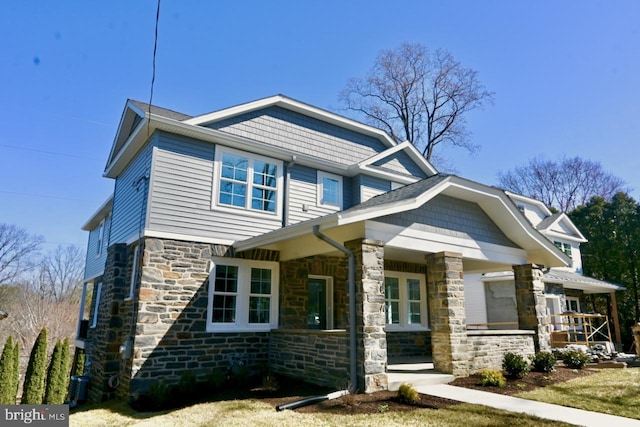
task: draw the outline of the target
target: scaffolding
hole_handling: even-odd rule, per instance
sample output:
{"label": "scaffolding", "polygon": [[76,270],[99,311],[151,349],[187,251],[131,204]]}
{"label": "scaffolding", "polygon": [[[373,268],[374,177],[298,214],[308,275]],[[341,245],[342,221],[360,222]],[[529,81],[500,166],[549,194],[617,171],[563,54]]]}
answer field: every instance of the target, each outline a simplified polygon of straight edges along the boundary
{"label": "scaffolding", "polygon": [[608,317],[606,315],[581,313],[551,314],[553,330],[551,333],[551,344],[552,348],[561,348],[571,344],[585,345],[590,347],[597,343],[605,342],[612,343]]}

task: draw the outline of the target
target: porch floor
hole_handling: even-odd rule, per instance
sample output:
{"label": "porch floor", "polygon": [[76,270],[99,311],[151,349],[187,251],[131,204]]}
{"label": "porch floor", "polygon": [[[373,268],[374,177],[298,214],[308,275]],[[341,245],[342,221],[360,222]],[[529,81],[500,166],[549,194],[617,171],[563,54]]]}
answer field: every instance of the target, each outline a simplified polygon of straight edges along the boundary
{"label": "porch floor", "polygon": [[410,383],[415,387],[439,384],[446,384],[454,380],[454,376],[450,374],[445,374],[435,371],[431,356],[413,357],[389,359],[387,367],[387,373],[388,389],[396,392],[402,383]]}

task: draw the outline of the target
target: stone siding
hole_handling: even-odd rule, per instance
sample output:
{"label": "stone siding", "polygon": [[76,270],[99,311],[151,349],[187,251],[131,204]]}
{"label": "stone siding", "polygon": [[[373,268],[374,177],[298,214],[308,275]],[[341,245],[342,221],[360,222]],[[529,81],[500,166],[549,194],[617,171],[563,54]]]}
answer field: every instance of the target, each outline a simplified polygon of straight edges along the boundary
{"label": "stone siding", "polygon": [[423,357],[431,354],[431,331],[390,331],[392,332],[386,331],[387,349],[387,355],[389,359],[408,357]]}
{"label": "stone siding", "polygon": [[[129,393],[134,395],[146,391],[151,383],[161,378],[170,383],[178,383],[183,371],[190,370],[202,381],[211,369],[233,369],[237,365],[245,366],[252,373],[268,362],[269,332],[229,333],[212,333],[206,331],[208,296],[208,281],[211,257],[229,255],[229,249],[223,246],[171,240],[146,239],[145,243],[139,292],[138,313]],[[273,258],[273,254],[264,253],[262,258]]]}
{"label": "stone siding", "polygon": [[347,287],[348,261],[347,257],[336,257],[317,256],[281,262],[280,275],[281,279],[279,329],[308,329],[307,321],[308,307],[308,289],[307,282],[310,275],[333,277],[333,311],[334,329],[345,329],[348,325],[348,291]]}
{"label": "stone siding", "polygon": [[349,386],[349,339],[346,331],[272,330],[271,335],[269,364],[272,371],[279,374],[303,379],[308,382],[315,384],[343,389]]}
{"label": "stone siding", "polygon": [[502,364],[504,353],[511,352],[520,354],[527,359],[535,354],[535,348],[534,343],[535,333],[532,331],[468,331],[467,335],[471,356],[471,360],[469,374],[473,374],[485,369],[489,369],[502,370]]}
{"label": "stone siding", "polygon": [[551,331],[550,321],[547,311],[545,292],[545,285],[543,281],[543,273],[541,267],[531,264],[513,266],[514,273],[519,329],[532,330],[536,331],[536,338],[535,343],[537,351],[550,351]]}

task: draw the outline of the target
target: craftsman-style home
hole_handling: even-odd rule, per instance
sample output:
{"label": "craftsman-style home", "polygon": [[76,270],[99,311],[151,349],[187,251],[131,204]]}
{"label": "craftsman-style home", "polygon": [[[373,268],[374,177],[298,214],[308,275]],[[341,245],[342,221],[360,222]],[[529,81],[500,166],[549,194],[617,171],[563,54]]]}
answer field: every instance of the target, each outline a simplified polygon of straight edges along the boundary
{"label": "craftsman-style home", "polygon": [[431,355],[436,370],[461,376],[498,364],[506,350],[528,354],[551,347],[554,333],[570,340],[570,330],[555,319],[568,311],[580,312],[585,293],[612,293],[619,287],[581,276],[579,244],[585,239],[565,215],[554,215],[539,202],[456,176],[439,173],[409,142],[397,143],[383,131],[284,96],[276,96],[195,117],[131,100],[126,103],[103,176],[114,180],[114,193],[82,227],[89,232],[84,290],[92,293],[91,305],[82,308],[76,346],[86,354],[90,401],[141,394],[158,378],[177,383],[185,369],[202,378],[212,369],[268,367],[271,371],[334,387],[349,382],[365,393],[387,388],[387,363],[402,357]]}

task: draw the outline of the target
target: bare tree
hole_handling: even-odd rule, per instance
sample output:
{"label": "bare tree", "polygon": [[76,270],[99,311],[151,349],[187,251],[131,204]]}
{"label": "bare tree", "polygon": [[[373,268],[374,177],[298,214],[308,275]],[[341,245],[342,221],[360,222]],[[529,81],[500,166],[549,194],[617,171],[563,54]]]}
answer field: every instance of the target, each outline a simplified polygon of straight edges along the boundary
{"label": "bare tree", "polygon": [[42,260],[41,271],[42,277],[41,281],[46,287],[46,291],[54,301],[58,301],[76,299],[80,298],[79,291],[82,285],[84,261],[84,253],[78,246],[58,246],[55,251],[51,252]]}
{"label": "bare tree", "polygon": [[13,281],[21,274],[28,270],[33,264],[33,256],[39,251],[42,237],[29,234],[25,229],[12,225],[1,223],[0,226],[0,284],[7,284]]}
{"label": "bare tree", "polygon": [[533,158],[525,165],[516,167],[509,171],[498,173],[498,179],[501,186],[510,191],[540,200],[548,206],[563,212],[569,212],[580,206],[586,205],[592,197],[597,196],[609,201],[616,193],[628,191],[623,180],[604,170],[599,162],[587,160],[577,157],[569,158],[564,156],[557,161],[546,160],[541,157]]}
{"label": "bare tree", "polygon": [[416,146],[427,160],[431,160],[438,145],[447,144],[464,148],[472,152],[478,148],[470,140],[470,133],[466,128],[464,114],[473,109],[483,107],[484,103],[493,101],[493,93],[487,90],[479,80],[477,71],[462,66],[448,51],[440,49],[430,52],[425,45],[404,43],[395,50],[382,50],[366,78],[351,78],[338,98],[347,108],[360,114],[371,124],[383,128],[397,141],[408,140]]}

